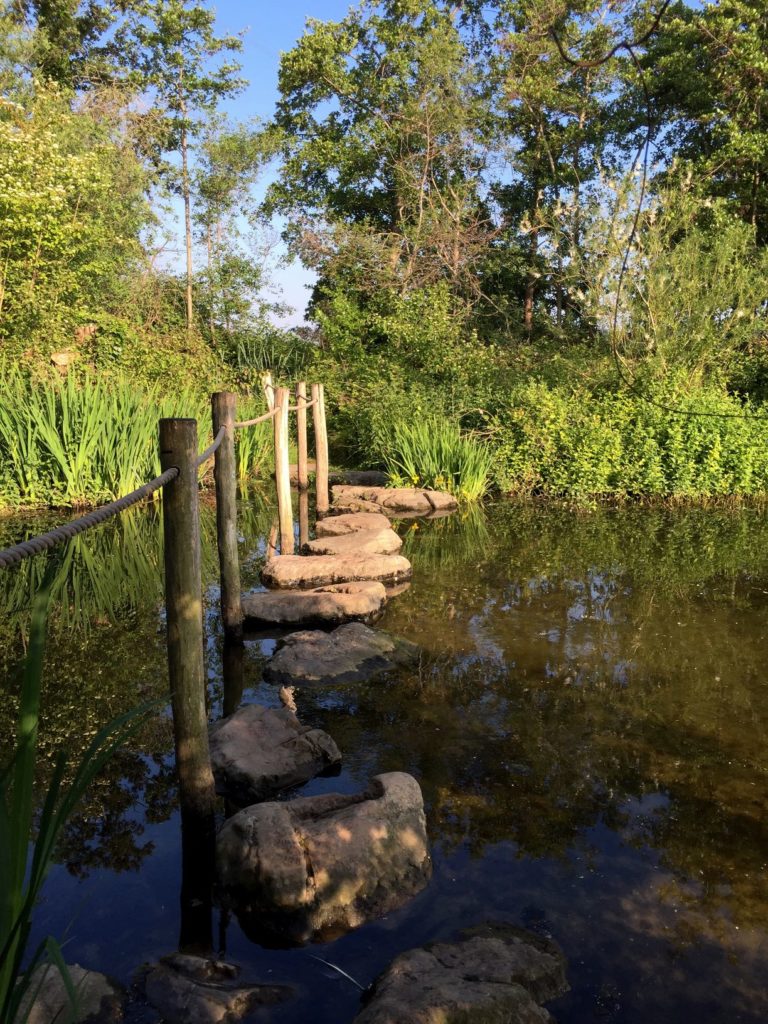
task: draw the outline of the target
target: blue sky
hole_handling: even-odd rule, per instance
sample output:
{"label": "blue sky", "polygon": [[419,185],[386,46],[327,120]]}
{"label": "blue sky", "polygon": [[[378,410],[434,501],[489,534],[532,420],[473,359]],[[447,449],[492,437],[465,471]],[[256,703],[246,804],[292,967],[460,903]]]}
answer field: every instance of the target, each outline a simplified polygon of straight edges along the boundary
{"label": "blue sky", "polygon": [[[351,6],[350,0],[257,0],[251,3],[243,3],[236,0],[223,0],[215,5],[217,16],[217,29],[222,35],[246,30],[243,52],[240,57],[243,67],[242,74],[250,83],[245,92],[229,101],[226,108],[233,118],[245,120],[255,116],[265,119],[271,115],[277,96],[277,77],[280,53],[289,50],[303,33],[306,17],[312,17],[324,20],[340,20]],[[279,280],[283,300],[297,311],[286,318],[286,323],[300,323],[309,294],[308,287],[314,278],[297,263],[279,271]]]}

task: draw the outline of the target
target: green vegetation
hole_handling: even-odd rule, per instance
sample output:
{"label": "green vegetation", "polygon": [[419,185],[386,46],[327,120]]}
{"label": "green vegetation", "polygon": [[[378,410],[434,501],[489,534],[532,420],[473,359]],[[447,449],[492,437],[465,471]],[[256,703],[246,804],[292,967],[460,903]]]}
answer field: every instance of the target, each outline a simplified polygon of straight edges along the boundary
{"label": "green vegetation", "polygon": [[90,785],[119,747],[140,726],[145,709],[138,709],[119,718],[98,732],[87,748],[69,783],[65,785],[66,753],[62,749],[58,754],[39,816],[35,819],[36,802],[34,788],[46,618],[49,593],[45,587],[35,600],[20,702],[16,750],[12,762],[2,771],[0,782],[0,1018],[24,1024],[30,1009],[34,970],[46,959],[61,974],[73,1012],[77,1005],[77,996],[57,941],[51,935],[34,950],[28,948],[34,909],[53,859],[57,840]]}
{"label": "green vegetation", "polygon": [[[0,345],[33,381],[46,381],[52,361],[87,393],[107,378],[151,395],[184,395],[201,408],[211,390],[227,387],[258,396],[260,372],[270,368],[281,384],[306,376],[325,380],[335,459],[387,467],[398,477],[445,483],[466,497],[495,490],[593,497],[751,495],[766,491],[762,417],[768,397],[768,124],[765,111],[765,0],[670,4],[657,27],[642,2],[586,3],[504,0],[456,5],[439,0],[364,0],[339,21],[308,20],[304,34],[280,59],[277,105],[257,122],[236,123],[224,107],[244,86],[241,36],[219,34],[213,9],[204,1],[0,2]],[[123,470],[100,468],[89,481],[75,463],[88,449],[75,445],[57,474],[39,475],[37,455],[0,478],[0,503],[99,501],[117,487]],[[291,334],[273,324],[282,309],[270,283],[272,233],[279,224],[286,252],[317,274],[306,326]],[[260,434],[240,443],[241,476],[266,459]],[[167,232],[174,211],[181,217],[183,269],[170,263]],[[650,115],[654,124],[648,176],[641,184],[639,153]],[[603,62],[597,59],[627,38],[638,43]],[[6,400],[3,417],[23,426],[24,416]],[[257,182],[268,164],[272,172],[264,194]]]}

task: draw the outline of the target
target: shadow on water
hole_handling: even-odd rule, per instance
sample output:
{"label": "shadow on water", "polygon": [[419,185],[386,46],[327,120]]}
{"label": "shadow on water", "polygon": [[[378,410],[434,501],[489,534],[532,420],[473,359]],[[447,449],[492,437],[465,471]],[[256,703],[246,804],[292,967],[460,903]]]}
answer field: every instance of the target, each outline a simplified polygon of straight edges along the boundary
{"label": "shadow on water", "polygon": [[[355,792],[379,771],[408,770],[422,783],[435,862],[433,882],[404,908],[318,949],[365,985],[401,950],[493,917],[556,937],[569,956],[572,991],[551,1007],[559,1021],[760,1022],[768,1017],[767,813],[765,643],[768,608],[768,523],[761,512],[630,508],[581,513],[550,506],[500,505],[464,516],[400,524],[415,580],[388,608],[379,625],[422,646],[418,670],[353,688],[296,691],[301,720],[330,731],[345,756],[341,777],[315,780],[302,793]],[[262,950],[209,902],[210,863],[196,854],[202,840],[186,827],[181,850],[170,723],[163,713],[121,754],[66,832],[37,927],[71,935],[68,957],[128,979],[135,966],[178,947],[222,946],[255,977],[299,983],[298,1000],[272,1012],[275,1022],[341,1024],[355,1017],[359,992],[303,950]],[[159,521],[151,510],[87,535],[70,552],[59,584],[48,662],[41,750],[80,745],[109,717],[167,689],[161,598]],[[237,649],[224,645],[218,625],[213,510],[202,506],[208,671],[213,714],[229,713],[244,699],[275,705],[278,694],[260,678],[275,639],[267,633]],[[0,576],[2,693],[4,710],[16,700],[14,668],[23,649],[26,608],[35,583],[33,561],[26,574]],[[272,510],[265,500],[250,495],[242,504],[240,523],[245,586],[254,586],[268,549]],[[0,716],[0,749],[9,750],[12,713]]]}

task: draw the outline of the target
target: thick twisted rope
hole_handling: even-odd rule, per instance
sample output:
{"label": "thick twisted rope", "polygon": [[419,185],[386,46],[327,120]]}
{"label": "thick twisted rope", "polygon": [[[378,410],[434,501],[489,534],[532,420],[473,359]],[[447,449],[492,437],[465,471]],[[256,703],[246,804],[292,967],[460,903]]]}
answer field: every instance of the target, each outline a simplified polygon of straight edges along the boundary
{"label": "thick twisted rope", "polygon": [[220,445],[226,433],[226,427],[222,426],[219,430],[212,444],[199,455],[196,462],[198,467],[207,461],[216,451]]}
{"label": "thick twisted rope", "polygon": [[67,541],[129,508],[156,491],[175,478],[179,472],[178,467],[170,467],[157,477],[132,492],[77,519],[62,525],[47,533],[37,536],[8,548],[0,550],[0,568],[7,568],[58,544]]}
{"label": "thick twisted rope", "polygon": [[264,414],[251,420],[235,422],[234,426],[238,429],[249,427],[265,421],[274,417],[279,410],[276,407]]}

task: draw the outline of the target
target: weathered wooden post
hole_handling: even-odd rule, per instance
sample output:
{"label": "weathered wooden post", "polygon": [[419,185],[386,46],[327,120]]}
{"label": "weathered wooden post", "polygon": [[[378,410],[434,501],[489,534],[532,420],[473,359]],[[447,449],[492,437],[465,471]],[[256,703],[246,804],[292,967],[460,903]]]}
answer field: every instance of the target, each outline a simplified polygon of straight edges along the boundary
{"label": "weathered wooden post", "polygon": [[220,606],[225,633],[232,641],[241,638],[243,617],[241,598],[241,588],[237,539],[236,473],[235,446],[234,442],[237,398],[235,394],[220,391],[212,396],[213,437],[217,436],[220,429],[225,427],[225,434],[215,454],[214,473],[216,500],[217,541],[220,569]]}
{"label": "weathered wooden post", "polygon": [[316,508],[319,516],[326,514],[329,508],[329,497],[328,480],[329,470],[328,443],[324,401],[324,388],[322,384],[312,384],[313,420],[315,436],[316,460]]}
{"label": "weathered wooden post", "polygon": [[293,518],[290,479],[289,448],[289,388],[278,387],[275,392],[275,403],[278,410],[273,419],[274,427],[275,478],[277,494],[280,535],[280,546],[281,554],[294,554]]}
{"label": "weathered wooden post", "polygon": [[299,543],[300,549],[309,542],[309,494],[307,490],[300,490],[298,495],[299,503]]}
{"label": "weathered wooden post", "polygon": [[164,489],[163,505],[165,581],[168,661],[177,771],[179,779],[182,819],[191,822],[197,831],[210,835],[211,851],[214,834],[215,790],[209,755],[206,703],[206,679],[204,670],[200,538],[198,501],[197,448],[197,422],[192,419],[160,419],[160,455],[162,470],[177,466],[179,473]]}
{"label": "weathered wooden post", "polygon": [[297,485],[300,492],[308,490],[308,455],[307,432],[307,395],[305,382],[299,382],[296,386],[297,426]]}
{"label": "weathered wooden post", "polygon": [[269,411],[273,409],[275,404],[275,390],[273,383],[272,375],[271,371],[267,371],[261,376],[262,387]]}

